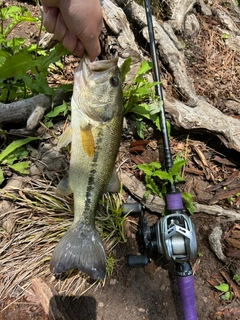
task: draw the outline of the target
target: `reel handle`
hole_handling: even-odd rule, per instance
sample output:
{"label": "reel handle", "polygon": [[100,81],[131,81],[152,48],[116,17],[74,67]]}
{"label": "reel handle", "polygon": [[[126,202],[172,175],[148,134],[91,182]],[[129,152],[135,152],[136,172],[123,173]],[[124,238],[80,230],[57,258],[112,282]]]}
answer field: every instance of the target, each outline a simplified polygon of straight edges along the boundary
{"label": "reel handle", "polygon": [[138,214],[142,212],[143,207],[140,202],[136,202],[132,203],[126,203],[122,204],[123,215],[124,214],[126,214],[130,212],[134,214]]}
{"label": "reel handle", "polygon": [[128,255],[127,258],[127,263],[129,267],[143,267],[145,266],[150,262],[147,256],[143,255]]}

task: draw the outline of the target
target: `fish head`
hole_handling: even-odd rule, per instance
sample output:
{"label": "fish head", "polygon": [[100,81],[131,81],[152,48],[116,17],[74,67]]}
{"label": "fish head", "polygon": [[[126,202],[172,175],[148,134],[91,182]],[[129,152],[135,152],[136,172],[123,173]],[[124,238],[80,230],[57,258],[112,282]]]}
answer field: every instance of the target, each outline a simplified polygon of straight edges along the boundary
{"label": "fish head", "polygon": [[86,54],[81,61],[77,69],[75,74],[73,95],[74,105],[79,109],[81,113],[85,115],[92,120],[101,123],[106,123],[116,116],[121,116],[123,111],[122,93],[122,89],[120,71],[117,65],[118,59],[116,58],[109,60],[102,60],[91,62]]}

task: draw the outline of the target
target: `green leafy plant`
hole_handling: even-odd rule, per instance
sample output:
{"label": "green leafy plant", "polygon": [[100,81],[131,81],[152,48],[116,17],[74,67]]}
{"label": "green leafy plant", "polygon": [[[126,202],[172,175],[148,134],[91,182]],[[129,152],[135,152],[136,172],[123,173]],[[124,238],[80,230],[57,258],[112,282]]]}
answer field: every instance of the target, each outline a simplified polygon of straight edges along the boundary
{"label": "green leafy plant", "polygon": [[217,286],[214,286],[216,289],[222,293],[221,295],[221,299],[224,300],[228,301],[232,297],[233,293],[230,289],[229,285],[227,283],[223,283]]}
{"label": "green leafy plant", "polygon": [[237,274],[236,273],[233,277],[233,279],[239,286],[240,284],[240,276]]}
{"label": "green leafy plant", "polygon": [[231,197],[227,199],[230,205],[233,205],[235,202],[238,196],[239,198],[240,194],[240,193],[236,193],[236,195]]}
{"label": "green leafy plant", "polygon": [[62,105],[57,106],[54,108],[49,112],[45,115],[45,119],[44,124],[47,126],[45,127],[51,128],[53,125],[52,119],[62,114],[64,116],[66,116],[70,109],[70,107],[64,100],[62,104]]}
{"label": "green leafy plant", "polygon": [[49,87],[46,77],[48,73],[48,69],[49,65],[59,60],[63,55],[69,53],[60,43],[48,52],[38,50],[37,45],[27,45],[25,39],[16,37],[9,39],[10,32],[20,23],[24,22],[39,23],[25,8],[16,6],[9,6],[7,7],[0,7],[0,19],[1,23],[0,28],[0,101],[7,102],[28,97],[33,94],[44,93],[44,94],[53,96],[55,92],[53,88]]}
{"label": "green leafy plant", "polygon": [[[143,133],[146,129],[142,121],[144,118],[153,122],[158,130],[161,130],[159,113],[160,114],[162,107],[162,101],[160,101],[153,88],[159,82],[149,82],[146,77],[146,75],[152,68],[152,63],[143,60],[132,82],[124,87],[123,93],[124,97],[124,110],[125,114],[128,113],[135,115],[137,131],[138,135],[142,138],[145,138]],[[167,185],[170,183],[184,181],[179,173],[186,161],[177,156],[171,169],[167,172],[161,169],[160,163],[156,162],[152,162],[149,164],[140,164],[136,167],[144,172],[144,177],[147,190],[145,194],[146,199],[151,194],[155,194],[161,197],[165,197],[167,190]],[[185,208],[191,213],[194,211],[192,195],[188,193],[182,193],[182,197],[185,204]],[[130,71],[131,60],[129,57],[124,63],[121,70],[122,78],[123,84],[129,71]],[[167,122],[168,134],[170,136],[170,126]]]}
{"label": "green leafy plant", "polygon": [[29,165],[28,161],[20,161],[23,159],[27,158],[28,154],[28,152],[23,146],[34,140],[35,140],[39,139],[35,137],[30,137],[26,138],[14,141],[11,143],[1,152],[0,157],[0,186],[4,180],[4,169],[3,169],[5,166],[21,174],[28,174],[27,167],[28,169]]}
{"label": "green leafy plant", "polygon": [[232,205],[234,203],[235,199],[234,197],[232,197],[228,198],[229,205],[230,203]]}
{"label": "green leafy plant", "polygon": [[[146,190],[145,196],[146,198],[151,194],[157,195],[161,197],[165,196],[167,192],[167,187],[169,184],[185,181],[180,175],[180,171],[186,162],[186,161],[181,158],[178,155],[175,160],[171,169],[167,172],[161,169],[160,163],[156,162],[152,162],[148,164],[140,164],[136,166],[139,169],[144,172],[144,176],[147,192]],[[188,193],[182,193],[182,197],[185,204],[185,208],[192,214],[194,210],[192,199],[192,195]]]}
{"label": "green leafy plant", "polygon": [[224,39],[229,39],[229,34],[227,33],[223,33],[225,34],[222,34],[221,38]]}
{"label": "green leafy plant", "polygon": [[[162,107],[162,102],[156,94],[153,88],[159,82],[149,82],[146,77],[146,74],[149,73],[152,68],[152,63],[146,62],[148,61],[143,61],[140,66],[134,78],[131,83],[125,86],[123,91],[124,99],[124,114],[129,113],[135,116],[137,132],[142,139],[145,135],[143,134],[146,129],[144,124],[143,119],[149,120],[155,124],[157,129],[161,131],[159,113]],[[126,76],[130,69],[131,58],[127,58],[124,63],[121,70],[122,78],[122,82],[124,83]],[[169,123],[168,128],[170,132]]]}
{"label": "green leafy plant", "polygon": [[[6,49],[10,52],[12,53],[17,52],[25,40],[22,38],[15,38],[8,40],[7,38],[8,36],[11,32],[19,23],[24,22],[35,22],[38,20],[31,16],[31,15],[27,10],[25,7],[13,6],[8,6],[4,7],[0,2],[0,45]],[[6,58],[3,54],[1,57],[1,62],[5,60]]]}

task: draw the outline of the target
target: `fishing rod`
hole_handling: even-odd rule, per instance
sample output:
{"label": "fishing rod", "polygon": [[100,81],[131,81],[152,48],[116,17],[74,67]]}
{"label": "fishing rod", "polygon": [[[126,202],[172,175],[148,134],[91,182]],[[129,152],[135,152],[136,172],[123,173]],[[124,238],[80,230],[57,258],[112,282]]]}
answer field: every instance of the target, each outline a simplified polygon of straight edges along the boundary
{"label": "fishing rod", "polygon": [[[144,209],[140,203],[123,205],[124,211],[140,212],[140,216],[139,229],[137,234],[139,242],[144,249],[145,255],[128,255],[128,262],[129,266],[134,267],[144,266],[149,263],[152,253],[156,251],[162,254],[166,260],[175,262],[175,269],[184,318],[184,320],[197,320],[195,301],[193,272],[190,264],[190,260],[195,260],[197,256],[197,243],[195,229],[191,219],[182,211],[184,210],[181,192],[179,192],[174,181],[169,187],[169,191],[166,195],[166,203],[167,215],[163,217],[153,226],[148,226],[148,221],[144,217]],[[165,108],[164,106],[162,88],[160,81],[160,73],[158,65],[152,18],[149,0],[144,0],[150,43],[150,48],[153,65],[153,78],[157,83],[155,87],[156,94],[160,99],[160,121],[164,150],[164,154],[166,171],[170,170],[173,164],[166,122]]]}

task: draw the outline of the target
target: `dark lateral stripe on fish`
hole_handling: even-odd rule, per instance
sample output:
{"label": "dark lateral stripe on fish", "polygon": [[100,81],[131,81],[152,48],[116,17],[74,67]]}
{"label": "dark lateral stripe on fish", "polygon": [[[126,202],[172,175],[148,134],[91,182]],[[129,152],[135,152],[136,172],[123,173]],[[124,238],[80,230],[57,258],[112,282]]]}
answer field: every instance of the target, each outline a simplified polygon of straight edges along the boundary
{"label": "dark lateral stripe on fish", "polygon": [[96,175],[95,176],[96,172],[97,163],[99,160],[99,152],[101,149],[100,147],[103,139],[102,130],[99,130],[95,145],[95,150],[93,158],[91,163],[91,167],[88,182],[88,186],[86,191],[85,210],[87,213],[90,208],[91,204],[91,202],[92,194],[91,194],[94,189],[94,184],[96,183],[95,179]]}

